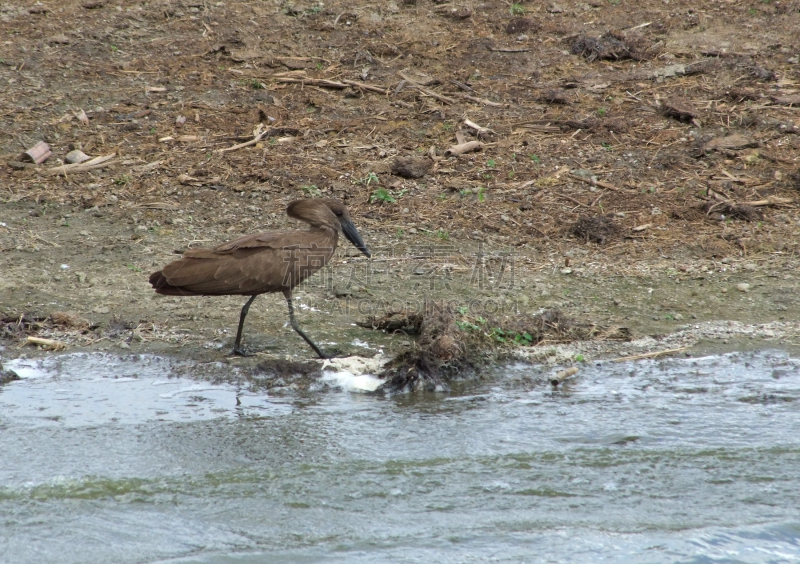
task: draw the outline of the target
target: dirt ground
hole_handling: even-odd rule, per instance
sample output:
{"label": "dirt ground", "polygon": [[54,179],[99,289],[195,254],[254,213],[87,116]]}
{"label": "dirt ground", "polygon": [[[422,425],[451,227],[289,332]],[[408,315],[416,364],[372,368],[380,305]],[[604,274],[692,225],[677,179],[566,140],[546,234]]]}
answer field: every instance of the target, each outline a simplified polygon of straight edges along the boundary
{"label": "dirt ground", "polygon": [[[641,338],[720,320],[749,324],[792,323],[800,312],[796,272],[800,225],[797,202],[800,185],[800,1],[562,0],[551,2],[292,2],[61,0],[0,3],[0,325],[4,357],[38,353],[24,340],[30,336],[57,339],[72,349],[170,353],[204,359],[220,358],[229,349],[243,298],[166,298],[153,294],[146,277],[188,247],[211,246],[252,231],[301,226],[285,218],[284,207],[292,199],[325,195],[344,199],[374,258],[369,262],[352,247],[341,247],[333,264],[299,291],[299,318],[308,332],[337,354],[397,353],[412,345],[410,336],[382,334],[354,324],[370,316],[444,299],[472,326],[553,306],[582,321]],[[258,298],[248,318],[247,345],[266,353],[310,357],[310,351],[287,326],[282,296]],[[74,149],[109,160],[61,168],[67,154]],[[37,165],[22,153],[44,140],[53,156]],[[760,336],[790,346],[797,334],[767,329]],[[610,345],[613,355],[628,346],[623,342]]]}

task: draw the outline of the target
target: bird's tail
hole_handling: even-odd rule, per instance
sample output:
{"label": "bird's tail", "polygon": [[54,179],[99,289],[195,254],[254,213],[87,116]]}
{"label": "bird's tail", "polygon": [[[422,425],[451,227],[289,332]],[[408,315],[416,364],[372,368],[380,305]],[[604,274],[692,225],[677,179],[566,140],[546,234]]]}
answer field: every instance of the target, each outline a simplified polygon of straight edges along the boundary
{"label": "bird's tail", "polygon": [[160,270],[150,275],[149,282],[158,294],[177,296],[186,296],[197,295],[196,293],[177,286],[170,285],[166,278]]}

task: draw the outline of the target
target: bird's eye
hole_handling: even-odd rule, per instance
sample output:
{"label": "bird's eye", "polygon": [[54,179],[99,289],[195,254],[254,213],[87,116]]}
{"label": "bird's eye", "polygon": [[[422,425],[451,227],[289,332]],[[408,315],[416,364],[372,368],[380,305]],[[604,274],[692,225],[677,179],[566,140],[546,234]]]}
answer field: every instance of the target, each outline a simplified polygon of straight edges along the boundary
{"label": "bird's eye", "polygon": [[342,216],[343,214],[344,213],[340,211],[336,211],[334,212],[336,216]]}

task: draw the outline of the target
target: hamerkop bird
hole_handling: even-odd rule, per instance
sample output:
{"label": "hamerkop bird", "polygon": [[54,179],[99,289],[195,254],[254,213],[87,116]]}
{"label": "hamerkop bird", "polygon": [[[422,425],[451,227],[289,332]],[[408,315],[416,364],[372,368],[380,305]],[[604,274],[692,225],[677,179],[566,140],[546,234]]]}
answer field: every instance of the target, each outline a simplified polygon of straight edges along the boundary
{"label": "hamerkop bird", "polygon": [[184,252],[182,258],[172,262],[150,276],[149,281],[158,294],[184,296],[241,295],[250,297],[242,308],[233,351],[235,355],[248,356],[241,347],[242,330],[247,313],[256,296],[265,293],[282,292],[287,301],[291,326],[307,342],[320,358],[327,358],[320,349],[300,328],[295,318],[292,300],[292,289],[328,263],[334,253],[340,232],[368,258],[371,254],[354,225],[346,208],[340,200],[329,198],[294,200],[287,206],[287,215],[311,225],[308,231],[294,230],[271,231],[247,235],[212,249],[191,249]]}

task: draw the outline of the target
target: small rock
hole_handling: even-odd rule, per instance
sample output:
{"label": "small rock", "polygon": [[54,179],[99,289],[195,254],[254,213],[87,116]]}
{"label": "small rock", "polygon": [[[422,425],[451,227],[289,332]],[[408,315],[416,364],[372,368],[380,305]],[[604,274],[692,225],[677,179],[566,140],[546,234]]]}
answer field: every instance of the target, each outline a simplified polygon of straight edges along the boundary
{"label": "small rock", "polygon": [[560,270],[561,273],[567,275],[572,273],[572,269],[568,268],[564,268]]}
{"label": "small rock", "polygon": [[675,314],[674,315],[674,319],[677,321],[683,320],[684,318],[684,317],[682,314],[678,313]]}
{"label": "small rock", "polygon": [[106,314],[110,312],[110,308],[106,306],[99,306],[95,308],[94,307],[93,312],[99,314]]}
{"label": "small rock", "polygon": [[90,157],[81,151],[77,149],[71,151],[65,155],[65,161],[72,164],[84,162],[90,159]]}
{"label": "small rock", "polygon": [[130,345],[126,342],[123,341],[123,342],[118,343],[118,346],[123,349],[130,349]]}
{"label": "small rock", "polygon": [[727,293],[728,291],[728,289],[727,288],[723,288],[719,291],[721,291],[721,293]]}
{"label": "small rock", "polygon": [[756,271],[758,268],[756,264],[754,263],[745,263],[743,266],[744,269],[748,271]]}
{"label": "small rock", "polygon": [[745,292],[749,292],[750,286],[750,284],[746,283],[738,283],[736,287],[738,291]]}

